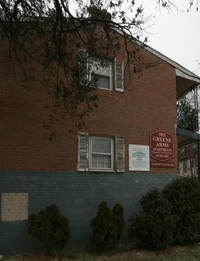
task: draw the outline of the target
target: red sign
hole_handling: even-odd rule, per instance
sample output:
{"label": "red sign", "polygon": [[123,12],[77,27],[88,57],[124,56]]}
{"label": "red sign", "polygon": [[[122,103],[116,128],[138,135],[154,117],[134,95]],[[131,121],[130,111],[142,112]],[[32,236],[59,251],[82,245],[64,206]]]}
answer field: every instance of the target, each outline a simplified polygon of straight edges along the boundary
{"label": "red sign", "polygon": [[151,132],[150,137],[150,156],[160,162],[164,162],[174,158],[174,139],[172,135],[167,132],[163,130],[159,130]]}
{"label": "red sign", "polygon": [[175,168],[175,163],[173,162],[158,162],[152,161],[150,165],[152,168]]}

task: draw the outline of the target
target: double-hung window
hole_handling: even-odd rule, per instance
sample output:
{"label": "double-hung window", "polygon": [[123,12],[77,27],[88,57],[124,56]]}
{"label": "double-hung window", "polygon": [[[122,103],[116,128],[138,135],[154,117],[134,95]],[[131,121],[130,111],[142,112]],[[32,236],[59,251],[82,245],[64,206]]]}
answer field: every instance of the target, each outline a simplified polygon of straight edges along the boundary
{"label": "double-hung window", "polygon": [[90,150],[89,157],[90,169],[95,170],[113,170],[113,139],[108,137],[92,136],[90,138]]}
{"label": "double-hung window", "polygon": [[91,86],[98,87],[96,88],[107,90],[111,90],[115,89],[115,91],[122,92],[124,92],[124,60],[116,62],[116,58],[113,58],[113,61],[108,59],[97,59],[91,58],[88,56],[88,52],[86,50],[80,49],[78,53],[78,61],[79,75],[79,79],[80,83],[84,85],[91,84]]}
{"label": "double-hung window", "polygon": [[104,172],[109,171],[124,172],[125,168],[125,155],[124,136],[117,136],[113,137],[107,136],[102,136],[90,135],[84,132],[78,132],[78,156],[77,169],[80,171],[100,171]]}
{"label": "double-hung window", "polygon": [[94,82],[94,85],[98,88],[102,89],[111,90],[113,89],[113,66],[112,62],[105,60],[94,60],[90,59],[90,80]]}

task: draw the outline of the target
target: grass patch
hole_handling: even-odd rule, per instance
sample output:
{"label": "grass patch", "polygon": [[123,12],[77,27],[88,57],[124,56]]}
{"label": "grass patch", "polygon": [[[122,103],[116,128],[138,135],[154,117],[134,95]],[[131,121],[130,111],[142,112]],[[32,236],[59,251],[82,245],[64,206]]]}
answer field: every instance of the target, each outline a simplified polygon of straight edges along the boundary
{"label": "grass patch", "polygon": [[[166,250],[158,251],[133,250],[130,250],[130,245],[125,245],[109,253],[92,253],[88,251],[81,249],[73,249],[66,251],[61,261],[200,261],[200,245],[198,245],[187,247],[174,247]],[[59,261],[59,259],[55,257],[46,257],[42,255],[36,254],[20,254],[16,255],[3,255],[0,261],[5,261],[3,260],[10,261]]]}

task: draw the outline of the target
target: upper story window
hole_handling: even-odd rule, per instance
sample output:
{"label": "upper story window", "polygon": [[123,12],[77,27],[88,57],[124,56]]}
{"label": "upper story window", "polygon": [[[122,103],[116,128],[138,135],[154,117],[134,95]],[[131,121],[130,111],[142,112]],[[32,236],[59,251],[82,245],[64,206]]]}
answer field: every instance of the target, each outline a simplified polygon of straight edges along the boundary
{"label": "upper story window", "polygon": [[100,89],[109,90],[113,90],[120,92],[124,92],[124,61],[123,59],[120,63],[116,58],[112,61],[108,59],[98,59],[96,60],[92,58],[89,58],[88,54],[86,50],[80,49],[78,54],[79,62],[79,73],[80,83],[87,86],[88,82],[92,82],[94,86]]}
{"label": "upper story window", "polygon": [[103,60],[104,61],[99,60],[95,61],[94,60],[90,60],[90,80],[94,81],[96,86],[101,89],[112,90],[113,88],[113,63],[109,61]]}

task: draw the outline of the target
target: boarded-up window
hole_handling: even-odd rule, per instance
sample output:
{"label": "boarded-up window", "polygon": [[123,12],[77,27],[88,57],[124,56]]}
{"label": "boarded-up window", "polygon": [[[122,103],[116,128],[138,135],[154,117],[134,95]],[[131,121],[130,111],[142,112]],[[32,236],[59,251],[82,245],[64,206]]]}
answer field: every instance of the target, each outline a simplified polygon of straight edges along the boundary
{"label": "boarded-up window", "polygon": [[2,221],[14,221],[27,220],[28,218],[28,193],[2,193],[1,196],[1,217]]}

